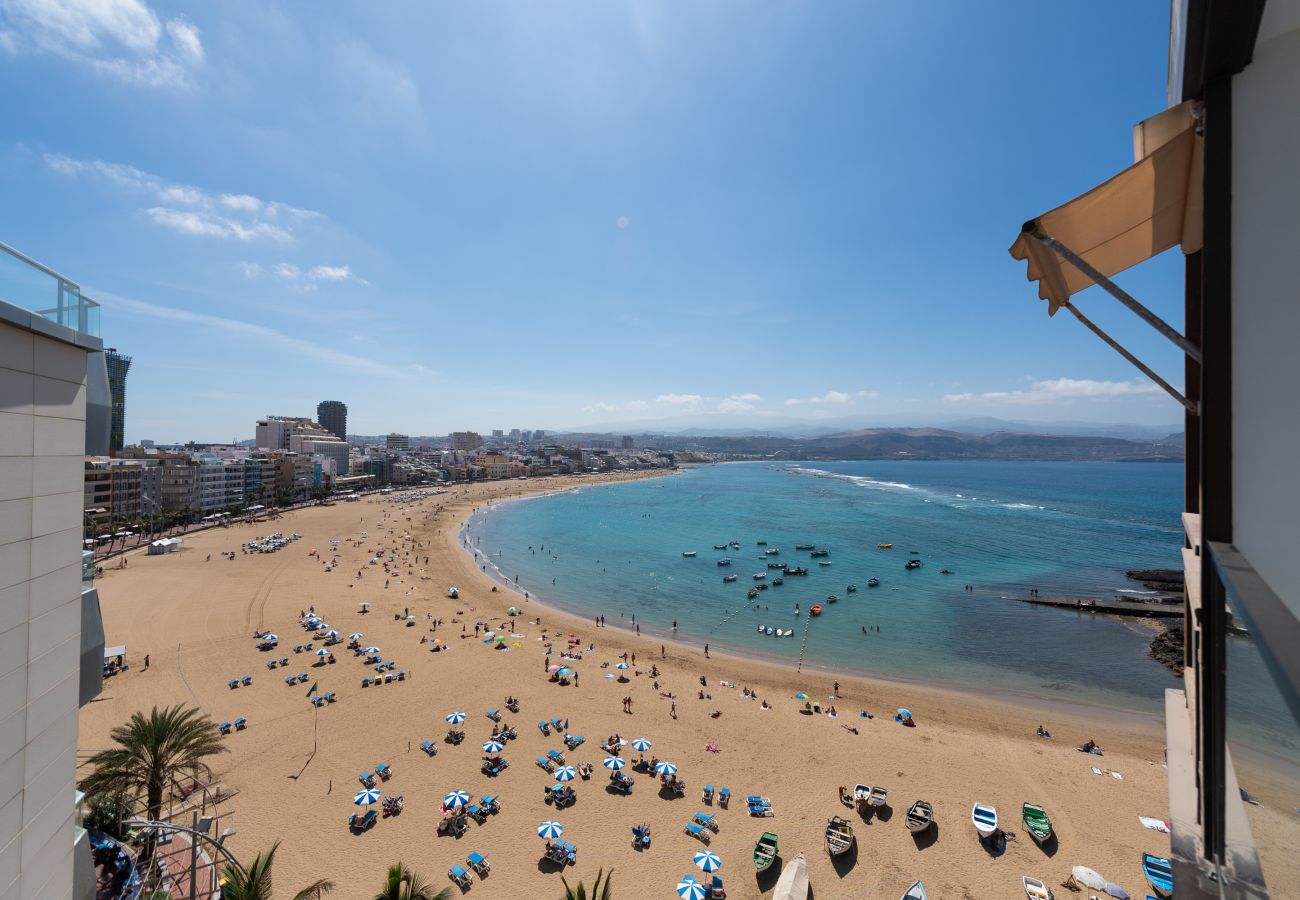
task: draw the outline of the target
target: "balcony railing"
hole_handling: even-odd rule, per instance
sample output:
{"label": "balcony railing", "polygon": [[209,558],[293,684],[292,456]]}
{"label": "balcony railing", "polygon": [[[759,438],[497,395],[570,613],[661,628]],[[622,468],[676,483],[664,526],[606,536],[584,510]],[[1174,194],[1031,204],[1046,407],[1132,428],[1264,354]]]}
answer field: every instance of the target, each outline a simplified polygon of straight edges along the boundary
{"label": "balcony railing", "polygon": [[83,294],[80,285],[0,241],[0,299],[71,329],[98,338],[100,330],[99,304]]}

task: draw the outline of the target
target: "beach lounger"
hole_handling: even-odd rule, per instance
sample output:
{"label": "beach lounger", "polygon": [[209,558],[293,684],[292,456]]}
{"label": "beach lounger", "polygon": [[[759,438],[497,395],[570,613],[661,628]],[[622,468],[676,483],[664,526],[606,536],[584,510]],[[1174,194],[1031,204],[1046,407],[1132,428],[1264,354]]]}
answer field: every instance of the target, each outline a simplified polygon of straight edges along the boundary
{"label": "beach lounger", "polygon": [[483,795],[481,799],[481,804],[485,811],[492,814],[496,814],[500,810],[498,798],[494,795]]}
{"label": "beach lounger", "polygon": [[274,659],[269,659],[266,664],[267,670],[275,669],[278,665],[278,660]]}
{"label": "beach lounger", "polygon": [[467,817],[473,819],[481,825],[486,818],[486,814],[480,805],[474,804],[465,807],[465,813]]}
{"label": "beach lounger", "polygon": [[718,827],[716,815],[707,815],[702,812],[696,812],[694,816],[694,821],[698,824],[709,829],[715,833],[718,831]]}
{"label": "beach lounger", "polygon": [[639,847],[643,849],[649,848],[651,843],[651,829],[649,823],[644,823],[632,827],[633,839],[633,843],[634,847]]}
{"label": "beach lounger", "polygon": [[319,707],[323,705],[327,702],[323,695],[317,695],[310,698],[311,702],[314,706]]}
{"label": "beach lounger", "polygon": [[490,863],[488,859],[478,852],[472,852],[467,856],[467,861],[471,868],[480,875],[480,877],[487,875],[490,870]]}
{"label": "beach lounger", "polygon": [[299,682],[305,684],[309,677],[307,672],[300,672],[297,677]]}
{"label": "beach lounger", "polygon": [[498,709],[490,709],[485,712],[485,716],[495,722],[499,722],[501,717]]}
{"label": "beach lounger", "polygon": [[426,740],[421,743],[421,749],[430,756],[434,756],[437,752],[437,748],[436,744],[428,740]]}
{"label": "beach lounger", "polygon": [[546,756],[557,765],[563,765],[565,760],[563,754],[556,750],[548,750]]}
{"label": "beach lounger", "polygon": [[684,832],[698,839],[707,845],[710,841],[711,837],[709,832],[701,826],[693,822],[689,822],[684,825]]}
{"label": "beach lounger", "polygon": [[297,681],[297,675],[292,675],[285,678],[285,683],[290,686],[294,685]]}
{"label": "beach lounger", "polygon": [[242,716],[235,719],[234,723],[234,727],[236,731],[245,729],[247,726],[247,718]]}
{"label": "beach lounger", "polygon": [[334,691],[328,691],[323,696],[326,702],[331,703],[336,702],[337,697]]}
{"label": "beach lounger", "polygon": [[464,740],[465,735],[463,730],[449,729],[445,739],[450,744],[457,745]]}
{"label": "beach lounger", "polygon": [[751,816],[758,817],[773,817],[774,813],[770,805],[756,804],[748,804],[748,811]]}
{"label": "beach lounger", "polygon": [[369,677],[363,677],[361,681],[361,686],[364,688],[371,686],[375,683],[374,679]]}
{"label": "beach lounger", "polygon": [[585,736],[579,735],[570,735],[566,734],[563,741],[570,750],[574,750],[585,742]]}
{"label": "beach lounger", "polygon": [[354,832],[362,832],[373,826],[377,820],[378,816],[375,810],[371,809],[363,814],[358,813],[350,815],[349,824],[349,828]]}
{"label": "beach lounger", "polygon": [[702,803],[711,804],[714,798],[714,787],[712,784],[708,784],[703,788],[702,795]]}
{"label": "beach lounger", "polygon": [[229,688],[234,689],[239,687],[240,683],[238,679],[229,679],[228,684]]}
{"label": "beach lounger", "polygon": [[472,883],[472,875],[461,865],[457,864],[452,866],[449,870],[448,874],[450,879],[457,885],[464,888],[470,887]]}
{"label": "beach lounger", "polygon": [[242,676],[242,686],[250,686],[253,682],[252,676],[248,675]]}
{"label": "beach lounger", "polygon": [[550,735],[550,727],[549,722],[542,721],[537,723],[537,726],[544,737]]}
{"label": "beach lounger", "polygon": [[391,769],[389,765],[381,763],[375,766],[375,774],[382,780],[387,781],[392,775]]}
{"label": "beach lounger", "polygon": [[550,724],[553,729],[558,732],[562,732],[566,730],[563,726],[563,721],[559,717],[555,717],[550,720]]}
{"label": "beach lounger", "polygon": [[301,644],[296,644],[292,649],[295,654],[300,654],[303,648]]}
{"label": "beach lounger", "polygon": [[713,874],[709,890],[709,896],[710,900],[725,900],[726,894],[723,885],[723,881],[721,877]]}
{"label": "beach lounger", "polygon": [[401,681],[405,681],[406,675],[404,670],[396,673],[396,680]]}
{"label": "beach lounger", "polygon": [[232,724],[229,722],[222,722],[218,725],[219,733],[223,735],[227,735],[231,733],[232,729]]}
{"label": "beach lounger", "polygon": [[718,805],[722,808],[728,808],[731,794],[729,788],[723,786],[718,793]]}
{"label": "beach lounger", "polygon": [[369,788],[374,786],[376,784],[376,780],[372,772],[363,772],[358,777],[359,782],[365,787]]}
{"label": "beach lounger", "polygon": [[278,664],[282,667],[287,667],[289,661],[287,657],[281,657]]}
{"label": "beach lounger", "polygon": [[536,764],[548,773],[553,773],[555,770],[555,764],[549,759],[545,757],[541,757],[536,760]]}

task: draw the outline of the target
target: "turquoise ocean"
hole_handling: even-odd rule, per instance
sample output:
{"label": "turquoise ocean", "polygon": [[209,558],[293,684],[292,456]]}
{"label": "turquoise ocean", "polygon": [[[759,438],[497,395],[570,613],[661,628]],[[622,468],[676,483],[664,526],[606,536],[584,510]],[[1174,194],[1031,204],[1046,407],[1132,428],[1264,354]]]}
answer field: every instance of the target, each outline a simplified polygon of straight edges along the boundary
{"label": "turquoise ocean", "polygon": [[[1112,707],[1144,713],[1156,713],[1176,679],[1145,652],[1152,630],[1142,622],[1040,607],[1008,599],[1036,588],[1043,595],[1108,598],[1140,595],[1144,586],[1125,577],[1126,569],[1181,567],[1182,464],[958,461],[885,461],[881,462],[749,463],[691,467],[670,478],[604,485],[493,505],[472,518],[465,538],[510,584],[564,610],[628,627],[634,614],[644,636],[671,636],[674,619],[679,640],[811,668]],[[1262,699],[1245,717],[1266,724],[1273,716],[1265,672],[1248,641],[1231,641],[1229,663],[1236,691]],[[769,560],[809,568],[807,577],[788,577],[750,600],[746,595],[759,571],[774,579]],[[811,544],[830,551],[827,567],[794,545]],[[760,635],[759,625],[794,631],[790,638]],[[811,620],[806,611],[815,602],[825,611]],[[920,569],[904,569],[911,558],[922,560]],[[713,549],[736,540],[741,549]]]}

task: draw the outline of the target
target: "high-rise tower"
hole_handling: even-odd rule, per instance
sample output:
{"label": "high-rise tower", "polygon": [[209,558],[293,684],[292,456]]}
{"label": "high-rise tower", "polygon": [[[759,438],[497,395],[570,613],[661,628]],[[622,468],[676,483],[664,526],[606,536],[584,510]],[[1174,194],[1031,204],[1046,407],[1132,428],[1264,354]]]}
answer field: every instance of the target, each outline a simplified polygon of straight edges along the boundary
{"label": "high-rise tower", "polygon": [[321,426],[342,440],[346,440],[347,406],[342,402],[335,400],[327,400],[320,403],[317,408],[318,422]]}
{"label": "high-rise tower", "polygon": [[126,395],[126,381],[132,358],[118,353],[115,349],[109,348],[104,351],[111,399],[110,452],[121,450],[124,445],[124,430]]}

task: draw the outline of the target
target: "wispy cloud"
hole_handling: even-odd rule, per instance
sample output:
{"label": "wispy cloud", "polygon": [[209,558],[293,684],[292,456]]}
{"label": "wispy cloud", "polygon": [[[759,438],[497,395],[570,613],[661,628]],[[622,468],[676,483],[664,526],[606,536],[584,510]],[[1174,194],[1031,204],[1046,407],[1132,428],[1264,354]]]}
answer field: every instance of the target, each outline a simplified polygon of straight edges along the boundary
{"label": "wispy cloud", "polygon": [[[822,395],[805,398],[792,398],[785,400],[785,405],[789,406],[810,405],[818,406],[829,405],[851,405],[854,401],[853,395],[835,390],[831,390]],[[868,394],[874,396],[874,392],[859,392],[865,399]]]}
{"label": "wispy cloud", "polygon": [[583,412],[605,414],[644,411],[650,406],[645,400],[632,400],[624,402],[613,402],[601,401],[583,406]]}
{"label": "wispy cloud", "polygon": [[945,402],[962,404],[971,403],[984,403],[1018,405],[1031,405],[1061,403],[1069,403],[1079,400],[1101,400],[1144,395],[1159,394],[1161,389],[1153,383],[1141,380],[1125,381],[1105,381],[1082,379],[1059,378],[1034,382],[1027,390],[976,393],[970,392],[944,395]]}
{"label": "wispy cloud", "polygon": [[754,393],[732,394],[722,399],[717,403],[716,410],[721,413],[752,413],[758,411],[758,405],[765,399],[760,395]]}
{"label": "wispy cloud", "polygon": [[194,72],[203,64],[206,55],[197,27],[180,16],[163,22],[144,0],[3,0],[0,4],[0,43],[11,53],[30,52],[49,54],[86,66],[103,75],[151,87],[187,87]]}
{"label": "wispy cloud", "polygon": [[[68,176],[94,179],[152,199],[155,205],[144,208],[143,212],[155,224],[186,235],[238,240],[242,242],[267,241],[284,243],[294,240],[294,232],[302,223],[325,218],[321,213],[255,197],[247,194],[211,193],[195,186],[170,181],[132,166],[95,159],[79,159],[57,154],[45,154],[44,161],[51,170]],[[334,274],[345,267],[319,267]]]}
{"label": "wispy cloud", "polygon": [[324,282],[328,283],[351,282],[363,286],[369,286],[369,282],[354,273],[348,265],[321,265],[305,268],[292,263],[282,262],[266,266],[255,262],[245,261],[240,264],[244,277],[253,280],[268,277],[293,284],[300,289],[308,291],[315,290],[318,283]]}
{"label": "wispy cloud", "polygon": [[358,374],[393,379],[410,380],[414,373],[431,374],[422,367],[402,366],[370,359],[326,346],[316,341],[303,340],[259,324],[155,304],[97,291],[93,295],[107,306],[127,314],[191,326],[197,331],[217,331],[247,340],[253,340],[282,352],[325,363],[332,367]]}
{"label": "wispy cloud", "polygon": [[672,393],[658,395],[655,399],[655,403],[661,406],[675,407],[689,409],[696,409],[703,403],[705,398],[701,395]]}

